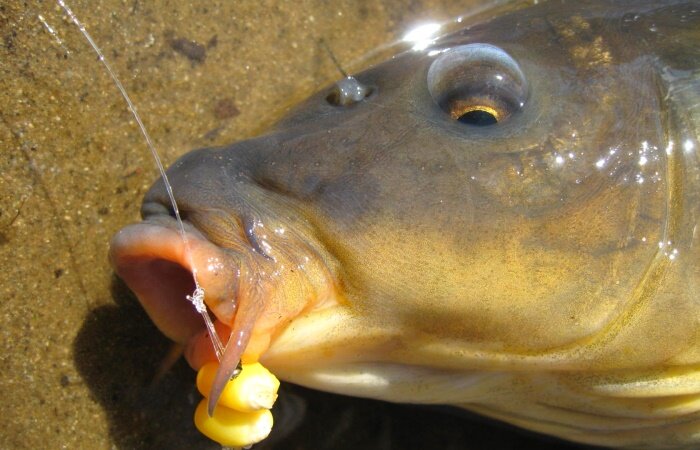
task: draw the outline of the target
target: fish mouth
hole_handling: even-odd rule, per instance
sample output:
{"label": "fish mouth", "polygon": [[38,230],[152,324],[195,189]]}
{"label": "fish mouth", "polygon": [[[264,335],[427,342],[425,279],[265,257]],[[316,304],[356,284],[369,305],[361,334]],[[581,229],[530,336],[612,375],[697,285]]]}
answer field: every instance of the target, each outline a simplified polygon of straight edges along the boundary
{"label": "fish mouth", "polygon": [[[241,240],[240,245],[222,247],[215,243],[191,223],[183,220],[184,234],[180,229],[175,219],[167,215],[146,216],[143,222],[127,226],[118,232],[111,241],[109,257],[114,270],[136,295],[151,320],[167,337],[185,347],[185,357],[193,368],[197,369],[207,362],[219,359],[220,365],[208,400],[212,412],[227,381],[233,376],[240,361],[255,362],[267,350],[274,335],[303,311],[318,306],[318,297],[307,285],[290,293],[288,285],[297,286],[304,283],[299,274],[304,272],[281,258],[262,254]],[[216,354],[203,319],[188,298],[200,286],[204,291],[204,304],[224,347],[223,354]]]}
{"label": "fish mouth", "polygon": [[110,244],[109,259],[114,270],[136,295],[150,318],[165,335],[176,343],[185,344],[204,328],[204,322],[187,297],[195,291],[195,272],[199,283],[206,290],[205,302],[208,306],[217,305],[214,315],[224,323],[229,322],[233,314],[233,301],[230,310],[218,306],[225,304],[225,298],[232,299],[235,293],[235,282],[236,268],[231,265],[230,259],[218,248],[207,240],[193,227],[185,225],[185,237],[167,220],[139,222],[125,227],[114,236]]}

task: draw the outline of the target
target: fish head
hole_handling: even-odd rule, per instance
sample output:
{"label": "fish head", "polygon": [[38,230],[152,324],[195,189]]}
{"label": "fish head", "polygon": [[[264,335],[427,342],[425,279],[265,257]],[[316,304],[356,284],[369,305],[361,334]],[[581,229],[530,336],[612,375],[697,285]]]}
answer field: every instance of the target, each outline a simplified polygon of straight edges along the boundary
{"label": "fish head", "polygon": [[660,250],[679,226],[673,174],[679,163],[668,158],[669,133],[656,56],[629,43],[633,33],[605,31],[606,21],[585,10],[564,14],[559,10],[532,8],[476,25],[436,41],[424,50],[403,53],[354,77],[366,89],[362,99],[339,105],[337,86],[312,95],[266,135],[226,147],[198,150],[184,156],[167,171],[191,247],[190,257],[177,231],[164,183],[158,180],[143,200],[143,222],[126,228],[113,239],[111,254],[115,270],[133,289],[156,324],[172,339],[189,344],[188,359],[196,367],[212,355],[203,326],[184,298],[194,287],[190,273],[196,270],[210,310],[220,324],[237,333],[249,327],[252,338],[241,351],[244,359],[260,359],[283,379],[331,391],[398,401],[464,404],[488,392],[465,389],[488,373],[615,370],[661,361],[686,344],[677,339],[692,328],[682,327],[664,336],[648,333],[649,315],[665,328],[676,320],[666,308],[643,308],[671,259],[660,259]]}

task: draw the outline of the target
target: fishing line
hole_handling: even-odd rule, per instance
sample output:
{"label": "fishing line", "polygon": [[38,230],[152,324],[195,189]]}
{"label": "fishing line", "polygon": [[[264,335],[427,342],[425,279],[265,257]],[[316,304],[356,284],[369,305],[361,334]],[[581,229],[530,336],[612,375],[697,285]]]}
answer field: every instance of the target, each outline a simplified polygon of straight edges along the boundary
{"label": "fishing line", "polygon": [[[189,242],[172,189],[165,170],[160,158],[149,134],[126,90],[97,45],[82,23],[63,0],[56,1],[77,27],[95,52],[124,99],[129,109],[137,123],[157,166],[166,189],[178,225],[179,231],[192,272],[195,288],[192,294],[185,297],[191,302],[204,321],[217,357],[220,361],[224,351],[224,348],[215,329],[204,302],[205,292],[198,282],[197,271],[193,261]],[[44,22],[46,21],[40,16],[41,21],[52,35],[57,38],[55,31]]]}

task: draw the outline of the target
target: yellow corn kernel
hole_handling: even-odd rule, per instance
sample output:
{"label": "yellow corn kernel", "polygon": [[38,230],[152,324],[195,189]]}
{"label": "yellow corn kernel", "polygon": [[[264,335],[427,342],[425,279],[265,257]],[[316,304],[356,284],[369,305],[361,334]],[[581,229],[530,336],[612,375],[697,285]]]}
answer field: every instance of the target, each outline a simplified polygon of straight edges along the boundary
{"label": "yellow corn kernel", "polygon": [[195,412],[194,421],[197,428],[202,434],[226,447],[246,447],[257,443],[268,437],[273,425],[273,418],[271,412],[267,409],[251,412],[240,412],[220,405],[215,408],[213,416],[209,416],[207,410],[208,399],[204,398],[199,404]]}
{"label": "yellow corn kernel", "polygon": [[[219,405],[243,412],[249,412],[272,408],[277,397],[277,393],[280,383],[276,377],[258,362],[251,364],[243,364],[241,373],[235,378],[227,383],[218,402]],[[204,397],[208,397],[218,365],[213,362],[203,366],[197,374],[197,386],[199,391]]]}

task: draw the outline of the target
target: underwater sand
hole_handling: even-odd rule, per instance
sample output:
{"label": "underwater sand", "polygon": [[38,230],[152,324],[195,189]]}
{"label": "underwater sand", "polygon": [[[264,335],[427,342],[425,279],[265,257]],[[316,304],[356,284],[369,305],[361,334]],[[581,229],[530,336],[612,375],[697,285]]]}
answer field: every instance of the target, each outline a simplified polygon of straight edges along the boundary
{"label": "underwater sand", "polygon": [[[82,36],[52,1],[26,5],[19,1],[0,4],[0,285],[2,292],[0,355],[0,449],[68,448],[171,449],[219,448],[195,431],[190,417],[199,398],[194,388],[194,373],[182,360],[156,384],[151,381],[170,345],[151,324],[132,295],[113,274],[107,262],[108,239],[121,227],[138,219],[139,200],[156,176],[155,165],[125,104]],[[318,40],[323,37],[347,71],[370,50],[400,37],[406,26],[425,16],[444,20],[467,10],[469,1],[422,1],[418,0],[265,2],[251,1],[186,3],[180,1],[70,1],[70,5],[104,51],[134,100],[166,164],[195,147],[225,144],[260,133],[292,104],[339,76]],[[429,409],[400,406],[317,393],[285,385],[277,412],[280,416],[271,441],[255,448],[306,449],[362,449],[413,448],[476,449],[575,448],[478,419],[449,415]]]}

